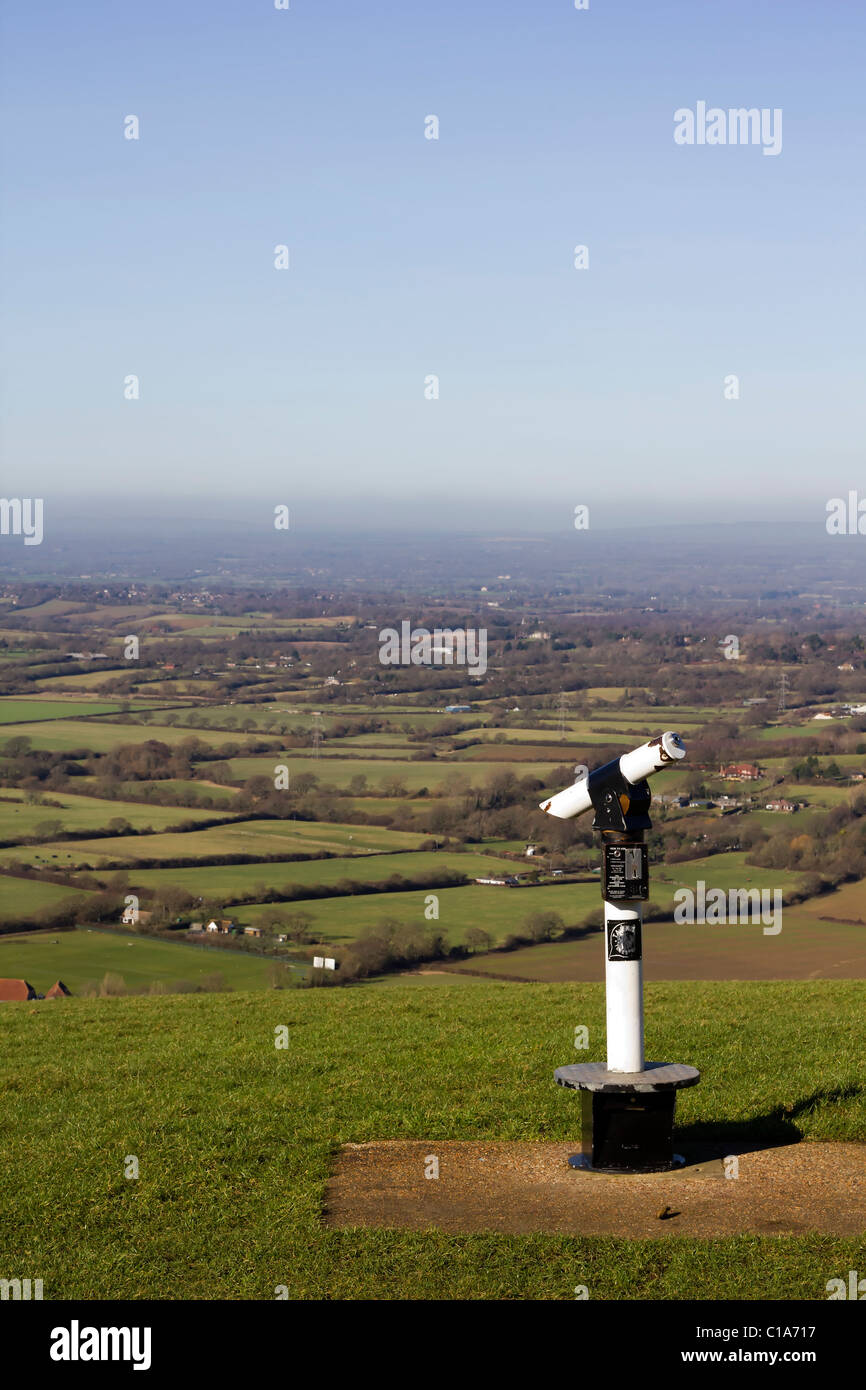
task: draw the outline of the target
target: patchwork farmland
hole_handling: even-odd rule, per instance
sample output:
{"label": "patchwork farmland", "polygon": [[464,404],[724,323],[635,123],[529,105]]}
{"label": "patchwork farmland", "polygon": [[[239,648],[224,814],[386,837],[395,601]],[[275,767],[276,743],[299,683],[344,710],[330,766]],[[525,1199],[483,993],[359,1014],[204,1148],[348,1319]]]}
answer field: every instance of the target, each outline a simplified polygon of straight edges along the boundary
{"label": "patchwork farmland", "polygon": [[[264,680],[260,667],[232,678],[236,694],[220,701],[220,662],[177,673],[171,660],[145,680],[118,667],[37,677],[38,696],[0,696],[0,774],[0,920],[5,928],[86,923],[89,910],[103,926],[117,925],[130,900],[141,914],[135,930],[158,935],[161,950],[181,945],[193,923],[208,915],[230,919],[244,951],[306,971],[316,946],[357,955],[383,937],[404,942],[404,965],[431,951],[448,971],[526,979],[599,980],[602,970],[597,937],[601,906],[594,847],[584,827],[546,821],[535,808],[543,795],[566,782],[577,765],[613,755],[661,724],[680,728],[698,757],[658,781],[654,835],[650,977],[781,978],[857,972],[860,885],[817,882],[811,861],[829,811],[855,802],[857,758],[839,766],[845,724],[776,718],[748,733],[736,702],[647,704],[645,692],[602,683],[586,687],[578,714],[553,697],[517,704],[473,699],[456,711],[366,694],[315,711],[301,666]],[[768,943],[760,929],[678,925],[671,919],[679,889],[778,890],[788,915],[781,942]],[[251,612],[240,620],[198,622],[193,630],[227,652],[256,629],[294,635],[296,652],[319,651],[357,629],[343,616],[319,628]],[[733,725],[748,739],[756,771],[748,784],[722,775]],[[135,615],[170,647],[193,629],[165,608]],[[98,621],[100,610],[33,609],[31,623]],[[102,650],[113,650],[112,624],[127,629],[134,614],[118,605],[103,614]],[[797,816],[784,819],[766,806],[796,798]],[[769,851],[789,827],[796,853]],[[800,747],[807,749],[814,784],[802,784]],[[709,766],[701,747],[721,749]],[[120,682],[123,698],[105,697]]]}

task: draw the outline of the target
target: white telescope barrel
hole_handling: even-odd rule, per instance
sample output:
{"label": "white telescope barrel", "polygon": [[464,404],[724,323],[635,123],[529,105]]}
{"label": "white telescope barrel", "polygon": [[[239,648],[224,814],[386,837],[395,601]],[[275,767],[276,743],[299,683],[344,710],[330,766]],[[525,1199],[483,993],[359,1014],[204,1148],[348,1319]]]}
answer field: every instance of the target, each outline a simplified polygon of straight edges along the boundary
{"label": "white telescope barrel", "polygon": [[[679,734],[668,731],[627,754],[622,755],[619,761],[620,771],[627,782],[636,784],[671,763],[682,759],[686,754],[685,746]],[[542,810],[558,818],[569,819],[584,813],[592,807],[588,779],[584,778],[539,804]]]}
{"label": "white telescope barrel", "polygon": [[679,734],[669,731],[643,745],[632,752],[623,755],[620,759],[620,770],[625,780],[633,784],[646,778],[665,767],[668,763],[684,758],[686,753],[685,746]]}
{"label": "white telescope barrel", "polygon": [[575,817],[589,810],[592,806],[587,778],[583,778],[571,786],[553,796],[540,804],[540,809],[558,818],[567,819]]}

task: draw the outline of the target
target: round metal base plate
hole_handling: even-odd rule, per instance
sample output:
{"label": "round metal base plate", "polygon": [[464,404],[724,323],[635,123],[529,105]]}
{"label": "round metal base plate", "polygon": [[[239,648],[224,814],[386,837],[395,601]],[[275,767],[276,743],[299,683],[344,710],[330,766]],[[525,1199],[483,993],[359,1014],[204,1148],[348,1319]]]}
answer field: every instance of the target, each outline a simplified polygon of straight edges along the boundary
{"label": "round metal base plate", "polygon": [[684,1064],[647,1062],[640,1073],[611,1072],[604,1063],[589,1063],[565,1065],[556,1069],[554,1075],[557,1084],[574,1089],[592,1091],[629,1092],[647,1092],[679,1089],[697,1084],[700,1079],[699,1070]]}

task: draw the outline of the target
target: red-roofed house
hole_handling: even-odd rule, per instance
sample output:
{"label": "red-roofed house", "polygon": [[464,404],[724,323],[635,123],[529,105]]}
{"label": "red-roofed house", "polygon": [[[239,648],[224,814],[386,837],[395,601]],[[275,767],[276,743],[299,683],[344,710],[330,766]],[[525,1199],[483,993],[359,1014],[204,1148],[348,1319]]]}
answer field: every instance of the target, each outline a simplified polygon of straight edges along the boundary
{"label": "red-roofed house", "polygon": [[762,769],[756,764],[743,763],[723,765],[720,771],[720,776],[728,780],[759,780],[762,776]]}
{"label": "red-roofed house", "polygon": [[68,997],[71,993],[62,981],[58,980],[47,992],[45,996],[46,999],[52,999]]}
{"label": "red-roofed house", "polygon": [[37,997],[34,988],[24,979],[0,978],[0,1001],[13,1002],[33,1000]]}

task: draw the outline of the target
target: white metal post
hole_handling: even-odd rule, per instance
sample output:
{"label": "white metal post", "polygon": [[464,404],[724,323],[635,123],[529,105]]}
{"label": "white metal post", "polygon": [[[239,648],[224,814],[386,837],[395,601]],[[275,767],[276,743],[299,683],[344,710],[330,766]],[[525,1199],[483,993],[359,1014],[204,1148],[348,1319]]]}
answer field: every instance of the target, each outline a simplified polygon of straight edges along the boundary
{"label": "white metal post", "polygon": [[[631,956],[634,952],[629,947],[629,940],[634,940],[634,931],[629,931],[629,924],[636,924],[636,940],[640,944],[641,928],[641,910],[639,905],[634,907],[604,901],[605,914],[606,1002],[607,1068],[611,1072],[635,1073],[644,1071],[644,1035],[642,961],[640,948],[635,959],[616,959],[618,948]],[[620,930],[610,924],[621,922],[623,926]]]}

